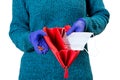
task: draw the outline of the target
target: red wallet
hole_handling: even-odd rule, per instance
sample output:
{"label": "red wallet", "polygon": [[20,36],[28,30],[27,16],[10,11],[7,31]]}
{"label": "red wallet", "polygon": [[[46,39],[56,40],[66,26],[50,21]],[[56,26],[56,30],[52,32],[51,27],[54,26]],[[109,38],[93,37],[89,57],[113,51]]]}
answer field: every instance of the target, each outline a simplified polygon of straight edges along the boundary
{"label": "red wallet", "polygon": [[44,27],[43,29],[47,34],[47,36],[44,36],[44,38],[46,41],[49,47],[55,56],[56,58],[63,68],[65,72],[64,73],[64,78],[68,78],[68,69],[72,63],[76,58],[80,52],[81,51],[76,50],[72,50],[68,48],[67,47],[65,44],[64,40],[63,42],[63,37],[66,32],[70,29],[70,25],[66,25],[65,27],[61,28],[60,27],[50,28]]}

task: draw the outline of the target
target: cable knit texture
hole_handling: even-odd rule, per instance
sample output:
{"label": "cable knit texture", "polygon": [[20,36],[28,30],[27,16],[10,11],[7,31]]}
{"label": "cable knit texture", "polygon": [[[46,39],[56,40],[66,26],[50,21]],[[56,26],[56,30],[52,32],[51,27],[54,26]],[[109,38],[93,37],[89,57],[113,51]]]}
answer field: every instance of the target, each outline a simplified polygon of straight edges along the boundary
{"label": "cable knit texture", "polygon": [[[63,27],[68,24],[71,25],[77,20],[80,18],[82,18],[85,20],[86,24],[85,32],[92,32],[96,35],[100,33],[104,30],[109,19],[109,14],[107,10],[105,8],[102,0],[13,0],[13,5],[12,3],[13,8],[12,21],[10,27],[9,35],[11,39],[16,46],[18,48],[24,52],[24,53],[21,59],[21,64],[20,71],[19,80],[64,80],[64,75],[63,77],[64,71],[56,59],[51,51],[49,50],[47,54],[44,55],[36,54],[32,45],[29,40],[29,33],[40,29],[43,29],[44,26],[51,28],[58,26],[56,27]],[[92,75],[89,59],[89,55],[84,51],[81,51],[81,52],[77,58],[70,67],[69,70],[69,76],[68,80],[93,80]]]}

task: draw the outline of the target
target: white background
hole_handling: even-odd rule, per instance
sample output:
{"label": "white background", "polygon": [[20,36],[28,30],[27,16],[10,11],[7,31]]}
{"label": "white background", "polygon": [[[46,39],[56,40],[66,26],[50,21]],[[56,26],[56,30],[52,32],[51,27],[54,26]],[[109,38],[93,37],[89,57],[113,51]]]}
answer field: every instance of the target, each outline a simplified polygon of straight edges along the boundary
{"label": "white background", "polygon": [[[120,41],[120,35],[119,37],[120,31],[119,29],[120,25],[120,12],[118,8],[120,7],[119,0],[104,0],[105,7],[109,10],[110,14],[111,14],[110,21],[105,30],[99,35],[89,40],[89,50],[91,65],[93,73],[94,79],[95,80],[120,80],[120,47],[119,49]],[[16,48],[12,42],[11,41],[8,35],[10,22],[11,21],[11,17],[12,9],[11,11],[12,0],[0,0],[0,80],[18,80],[19,69],[21,56],[22,56],[22,52]]]}

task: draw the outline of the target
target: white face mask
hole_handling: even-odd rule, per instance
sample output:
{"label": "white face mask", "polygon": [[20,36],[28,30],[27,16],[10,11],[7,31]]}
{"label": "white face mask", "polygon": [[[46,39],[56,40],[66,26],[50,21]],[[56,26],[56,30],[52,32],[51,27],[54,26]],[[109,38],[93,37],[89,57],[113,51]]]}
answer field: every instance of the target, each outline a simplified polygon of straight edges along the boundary
{"label": "white face mask", "polygon": [[63,36],[63,41],[65,42],[65,46],[66,44],[70,49],[75,50],[84,50],[85,45],[93,34],[94,33],[88,32],[74,32],[72,33],[68,36]]}

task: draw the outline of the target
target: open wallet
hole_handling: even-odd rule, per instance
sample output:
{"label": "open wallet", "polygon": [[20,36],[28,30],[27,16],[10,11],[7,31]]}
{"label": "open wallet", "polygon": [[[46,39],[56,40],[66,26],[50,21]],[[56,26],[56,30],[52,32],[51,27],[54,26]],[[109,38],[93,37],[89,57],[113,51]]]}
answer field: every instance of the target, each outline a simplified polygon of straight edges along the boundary
{"label": "open wallet", "polygon": [[62,28],[59,27],[51,28],[44,27],[43,30],[43,31],[47,33],[47,36],[44,36],[44,38],[49,47],[58,61],[64,70],[65,71],[64,74],[64,78],[68,78],[68,69],[73,62],[79,54],[80,52],[80,50],[73,50],[68,47],[70,46],[66,44],[66,41],[65,36],[67,35],[65,35],[68,30],[70,29],[70,25],[67,25]]}

